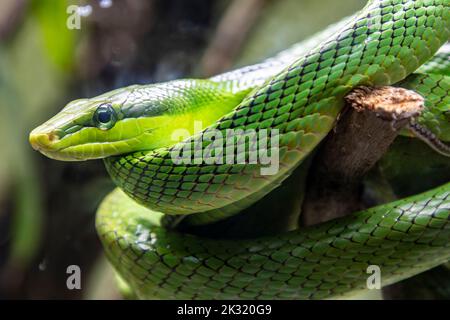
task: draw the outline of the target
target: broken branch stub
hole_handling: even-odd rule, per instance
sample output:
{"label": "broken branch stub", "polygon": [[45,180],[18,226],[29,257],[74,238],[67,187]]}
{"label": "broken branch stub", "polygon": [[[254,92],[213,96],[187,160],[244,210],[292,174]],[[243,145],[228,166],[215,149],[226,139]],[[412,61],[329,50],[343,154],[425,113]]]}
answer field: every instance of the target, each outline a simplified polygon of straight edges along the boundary
{"label": "broken branch stub", "polygon": [[424,108],[424,98],[416,92],[402,88],[388,86],[376,87],[366,87],[362,86],[355,89],[345,97],[345,102],[358,112],[366,111],[364,110],[375,112],[378,117],[385,120],[394,120],[399,121],[412,118],[418,116]]}

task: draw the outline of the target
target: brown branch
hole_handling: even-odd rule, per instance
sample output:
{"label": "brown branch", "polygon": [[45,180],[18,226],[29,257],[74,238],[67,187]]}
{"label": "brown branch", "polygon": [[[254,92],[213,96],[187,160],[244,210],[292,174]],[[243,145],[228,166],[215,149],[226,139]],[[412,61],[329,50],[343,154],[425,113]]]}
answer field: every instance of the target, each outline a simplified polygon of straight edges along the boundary
{"label": "brown branch", "polygon": [[22,22],[26,12],[26,8],[29,2],[25,0],[8,0],[6,1],[2,1],[0,5],[0,40],[4,41],[15,31],[21,22]]}
{"label": "brown branch", "polygon": [[229,7],[219,23],[215,34],[200,63],[203,75],[207,77],[219,73],[232,66],[235,58],[238,53],[250,30],[256,21],[266,1],[267,0],[249,0],[245,1],[239,0],[234,0]]}
{"label": "brown branch", "polygon": [[410,119],[418,115],[423,107],[424,99],[416,93],[402,88],[386,87],[371,88],[361,87],[356,89],[345,98],[348,106],[340,118],[335,129],[325,141],[318,154],[312,168],[302,213],[302,225],[312,225],[345,215],[363,208],[361,200],[361,179],[385,153],[398,134],[399,130],[409,123]]}

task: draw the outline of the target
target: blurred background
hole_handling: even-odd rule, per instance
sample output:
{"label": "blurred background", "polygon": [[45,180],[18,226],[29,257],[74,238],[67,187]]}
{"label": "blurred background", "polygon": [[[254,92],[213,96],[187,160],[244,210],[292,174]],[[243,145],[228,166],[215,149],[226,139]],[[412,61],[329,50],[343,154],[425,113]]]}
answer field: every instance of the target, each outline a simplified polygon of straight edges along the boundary
{"label": "blurred background", "polygon": [[[51,299],[109,299],[120,298],[115,283],[113,273],[104,257],[94,226],[96,209],[101,200],[113,187],[101,161],[67,163],[50,160],[33,151],[28,142],[29,131],[56,113],[67,103],[76,98],[91,97],[121,86],[158,82],[184,77],[206,77],[239,66],[260,61],[363,7],[365,0],[188,0],[103,0],[81,1],[49,0],[1,0],[0,5],[0,144],[1,148],[0,175],[0,298]],[[68,265],[78,265],[81,269],[81,290],[69,290],[66,285]]]}

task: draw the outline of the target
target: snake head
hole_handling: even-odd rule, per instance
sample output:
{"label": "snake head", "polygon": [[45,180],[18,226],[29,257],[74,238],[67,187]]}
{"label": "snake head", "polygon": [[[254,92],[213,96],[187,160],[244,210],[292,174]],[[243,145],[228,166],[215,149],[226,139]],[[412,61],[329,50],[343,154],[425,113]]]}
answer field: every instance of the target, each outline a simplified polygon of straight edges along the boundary
{"label": "snake head", "polygon": [[128,134],[124,125],[120,123],[124,121],[124,115],[121,108],[129,97],[133,87],[129,87],[110,92],[91,99],[81,99],[70,102],[56,115],[32,131],[29,138],[32,147],[48,157],[53,159],[67,161],[77,161],[101,158],[121,152],[126,152],[135,142],[132,138],[139,135],[139,131]]}
{"label": "snake head", "polygon": [[105,158],[111,156],[152,149],[158,146],[159,137],[151,135],[168,121],[166,113],[169,101],[170,86],[157,85],[140,86],[136,85],[111,91],[90,99],[81,99],[70,102],[60,112],[30,133],[29,140],[32,147],[46,156],[55,160],[68,161],[80,161]]}
{"label": "snake head", "polygon": [[93,159],[97,159],[139,151],[148,151],[171,145],[177,142],[173,140],[172,133],[181,128],[192,134],[194,121],[201,121],[203,128],[212,123],[219,117],[233,108],[243,97],[244,93],[238,94],[227,91],[213,82],[206,80],[183,79],[162,83],[147,85],[137,85],[115,90],[93,98],[76,100],[71,102],[52,118],[32,131],[29,138],[32,147],[48,157],[53,159],[67,161],[79,161]]}

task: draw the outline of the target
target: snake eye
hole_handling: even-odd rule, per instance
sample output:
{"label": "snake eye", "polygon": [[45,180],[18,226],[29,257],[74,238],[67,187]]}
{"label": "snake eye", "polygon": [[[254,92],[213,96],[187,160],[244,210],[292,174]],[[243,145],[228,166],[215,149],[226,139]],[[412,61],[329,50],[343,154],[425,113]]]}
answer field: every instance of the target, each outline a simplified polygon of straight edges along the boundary
{"label": "snake eye", "polygon": [[117,120],[116,114],[114,109],[112,108],[111,104],[106,103],[99,106],[96,110],[94,114],[94,121],[98,128],[102,130],[107,130],[112,128],[115,124]]}

